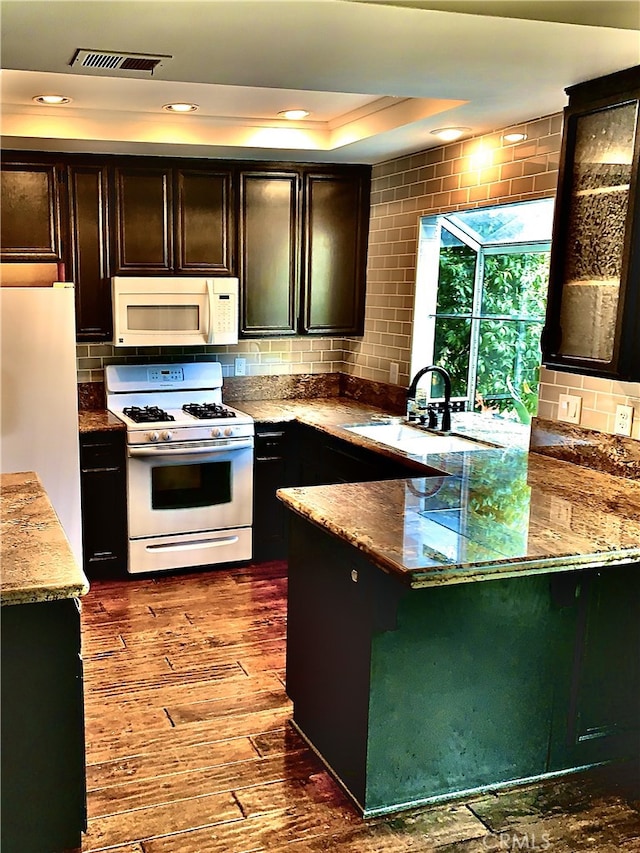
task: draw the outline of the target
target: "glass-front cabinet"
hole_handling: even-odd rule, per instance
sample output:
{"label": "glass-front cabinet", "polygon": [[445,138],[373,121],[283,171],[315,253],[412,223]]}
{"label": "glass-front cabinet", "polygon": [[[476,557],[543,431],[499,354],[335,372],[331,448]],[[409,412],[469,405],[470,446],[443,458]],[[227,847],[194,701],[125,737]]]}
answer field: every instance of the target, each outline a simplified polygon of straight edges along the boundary
{"label": "glass-front cabinet", "polygon": [[638,315],[640,284],[640,209],[636,203],[638,187],[640,66],[568,88],[569,104],[566,111],[551,256],[550,284],[545,331],[543,338],[543,361],[546,367],[631,380],[640,380],[640,319]]}

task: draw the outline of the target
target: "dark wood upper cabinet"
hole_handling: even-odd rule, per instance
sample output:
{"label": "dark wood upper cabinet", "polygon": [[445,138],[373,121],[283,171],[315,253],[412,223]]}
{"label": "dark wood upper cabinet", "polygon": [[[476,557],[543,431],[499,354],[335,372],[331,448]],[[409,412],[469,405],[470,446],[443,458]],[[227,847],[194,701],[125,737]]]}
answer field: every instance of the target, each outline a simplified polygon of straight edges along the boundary
{"label": "dark wood upper cabinet", "polygon": [[240,176],[239,227],[239,274],[242,285],[241,330],[245,336],[293,335],[297,330],[298,304],[299,188],[300,178],[296,172],[242,172]]}
{"label": "dark wood upper cabinet", "polygon": [[245,336],[257,336],[299,334],[340,335],[363,333],[370,185],[370,167],[348,167],[323,170],[303,166],[286,170],[243,171],[240,176],[239,233],[240,257],[240,279],[243,295],[241,332]]}
{"label": "dark wood upper cabinet", "polygon": [[2,165],[2,178],[0,198],[1,261],[59,261],[62,257],[60,222],[60,201],[57,165],[48,163],[4,163]]}
{"label": "dark wood upper cabinet", "polygon": [[109,233],[108,172],[105,166],[68,166],[67,177],[69,199],[71,278],[76,288],[76,317],[77,337],[79,341],[112,340],[111,285],[109,259]]}
{"label": "dark wood upper cabinet", "polygon": [[550,368],[634,381],[640,380],[640,206],[638,202],[638,168],[640,153],[640,70],[640,66],[568,88],[569,104],[566,108],[552,243],[549,292],[546,323],[542,341],[543,363]]}
{"label": "dark wood upper cabinet", "polygon": [[241,297],[241,337],[259,337],[308,334],[327,335],[361,335],[363,329],[371,167],[367,166],[317,165],[273,162],[268,163],[90,155],[26,154],[6,151],[2,168],[2,259],[6,261],[64,261],[76,288],[78,341],[110,341],[112,337],[111,276],[118,275],[160,276],[173,275],[214,276],[239,275]]}
{"label": "dark wood upper cabinet", "polygon": [[169,273],[173,271],[173,193],[171,168],[142,168],[116,167],[114,171],[115,197],[114,274],[136,274],[140,275]]}
{"label": "dark wood upper cabinet", "polygon": [[175,271],[182,273],[202,273],[212,275],[230,275],[233,268],[232,189],[232,174],[230,170],[212,171],[191,170],[179,168],[175,170],[177,208],[175,217],[176,233],[176,254]]}
{"label": "dark wood upper cabinet", "polygon": [[304,196],[302,287],[303,297],[302,331],[307,333],[326,334],[361,335],[364,328],[364,307],[369,209],[369,181],[359,169],[346,173],[330,174],[309,172],[305,175]]}

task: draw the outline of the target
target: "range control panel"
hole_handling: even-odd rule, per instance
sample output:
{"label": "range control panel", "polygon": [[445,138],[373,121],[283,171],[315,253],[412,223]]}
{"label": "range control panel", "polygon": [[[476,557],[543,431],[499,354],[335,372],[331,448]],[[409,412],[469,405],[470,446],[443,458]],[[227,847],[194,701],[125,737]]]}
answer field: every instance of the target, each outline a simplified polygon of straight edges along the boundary
{"label": "range control panel", "polygon": [[153,383],[182,382],[184,381],[184,373],[182,367],[150,367],[147,372],[148,381]]}

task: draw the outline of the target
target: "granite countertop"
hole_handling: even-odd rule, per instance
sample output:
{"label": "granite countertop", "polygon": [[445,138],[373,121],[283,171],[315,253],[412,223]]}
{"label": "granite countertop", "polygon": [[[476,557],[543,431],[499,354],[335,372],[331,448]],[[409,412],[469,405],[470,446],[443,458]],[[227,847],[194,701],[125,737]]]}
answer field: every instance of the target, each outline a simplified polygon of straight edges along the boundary
{"label": "granite countertop", "polygon": [[105,431],[125,431],[126,427],[123,421],[104,408],[95,410],[80,410],[78,414],[79,428],[80,434]]}
{"label": "granite countertop", "polygon": [[78,597],[87,593],[89,586],[87,579],[76,563],[63,530],[39,478],[32,472],[1,474],[0,480],[2,521],[1,525],[2,537],[0,554],[2,566],[1,605],[32,603]]}
{"label": "granite countertop", "polygon": [[380,568],[399,577],[408,587],[417,588],[546,572],[613,565],[640,560],[640,484],[518,450],[500,449],[427,456],[424,462],[444,472],[442,476],[389,481],[282,489],[277,495],[293,511],[354,546]]}

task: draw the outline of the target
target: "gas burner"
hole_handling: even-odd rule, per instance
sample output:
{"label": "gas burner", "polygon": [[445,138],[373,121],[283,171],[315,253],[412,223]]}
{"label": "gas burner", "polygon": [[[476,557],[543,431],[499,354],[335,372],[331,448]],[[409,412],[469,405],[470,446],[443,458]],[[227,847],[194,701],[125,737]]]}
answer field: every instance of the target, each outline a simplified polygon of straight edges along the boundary
{"label": "gas burner", "polygon": [[198,419],[208,419],[229,418],[236,417],[235,413],[219,404],[213,403],[205,403],[201,404],[195,403],[189,403],[182,406],[183,411]]}
{"label": "gas burner", "polygon": [[156,406],[147,406],[143,407],[135,406],[126,407],[122,410],[124,415],[128,417],[136,423],[145,423],[169,421],[175,420],[175,418],[162,409]]}

